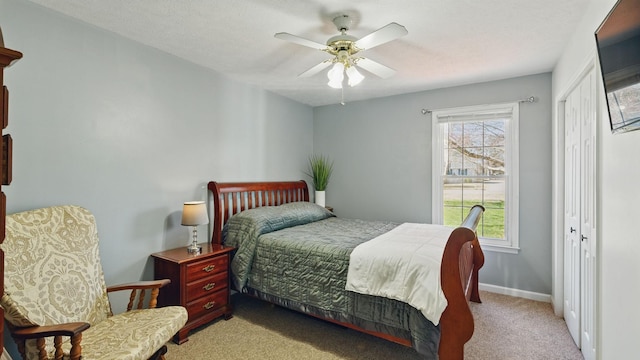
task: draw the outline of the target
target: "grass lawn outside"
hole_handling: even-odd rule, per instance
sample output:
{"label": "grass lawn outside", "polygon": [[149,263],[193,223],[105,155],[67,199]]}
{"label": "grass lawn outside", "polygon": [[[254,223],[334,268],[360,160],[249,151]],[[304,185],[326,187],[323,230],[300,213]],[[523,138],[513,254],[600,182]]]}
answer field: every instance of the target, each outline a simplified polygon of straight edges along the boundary
{"label": "grass lawn outside", "polygon": [[448,226],[456,227],[460,225],[467,215],[471,207],[477,204],[484,205],[485,209],[477,229],[478,236],[483,238],[500,239],[505,239],[505,180],[502,178],[466,178],[464,179],[448,179],[443,187],[444,191],[444,224]]}
{"label": "grass lawn outside", "polygon": [[479,204],[485,207],[485,211],[483,214],[477,229],[478,236],[485,238],[504,239],[504,225],[505,221],[504,216],[504,201],[483,201],[485,202],[452,200],[444,202],[444,224],[448,226],[456,227],[460,225],[473,205]]}

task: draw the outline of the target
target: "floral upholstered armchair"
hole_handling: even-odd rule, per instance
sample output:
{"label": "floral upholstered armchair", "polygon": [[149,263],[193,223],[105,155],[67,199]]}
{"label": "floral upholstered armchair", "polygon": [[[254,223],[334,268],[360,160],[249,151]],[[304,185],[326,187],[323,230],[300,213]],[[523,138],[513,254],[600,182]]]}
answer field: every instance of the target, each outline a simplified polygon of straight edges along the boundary
{"label": "floral upholstered armchair", "polygon": [[[1,247],[5,254],[4,294],[0,300],[12,335],[16,342],[23,359],[81,359],[86,360],[105,359],[132,360],[161,359],[166,351],[166,343],[187,322],[187,311],[181,306],[155,308],[159,288],[170,281],[146,281],[106,288],[99,256],[98,235],[94,216],[86,209],[76,206],[57,206],[8,215],[6,219],[6,238]],[[107,294],[112,291],[131,289],[131,295],[127,311],[113,316]]]}

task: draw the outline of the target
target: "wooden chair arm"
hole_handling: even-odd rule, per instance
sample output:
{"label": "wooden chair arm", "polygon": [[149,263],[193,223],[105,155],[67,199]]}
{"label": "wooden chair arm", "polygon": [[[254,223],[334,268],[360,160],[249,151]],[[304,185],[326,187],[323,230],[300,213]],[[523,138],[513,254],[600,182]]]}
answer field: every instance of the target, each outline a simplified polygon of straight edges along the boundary
{"label": "wooden chair arm", "polygon": [[36,339],[36,345],[39,352],[39,358],[44,359],[48,358],[47,352],[45,346],[45,337],[54,337],[54,346],[55,348],[54,359],[62,359],[64,355],[62,347],[62,337],[70,336],[71,348],[69,355],[69,360],[80,360],[82,357],[82,349],[81,344],[82,336],[82,332],[90,327],[90,323],[80,322],[62,324],[45,326],[36,326],[21,328],[12,328],[11,335],[15,339],[18,349],[23,359],[26,358],[25,345],[26,339]]}
{"label": "wooden chair arm", "polygon": [[107,287],[107,292],[119,291],[126,290],[139,290],[159,288],[163,287],[167,285],[171,282],[169,279],[160,279],[162,280],[143,281],[114,285]]}
{"label": "wooden chair arm", "polygon": [[160,279],[162,280],[142,281],[111,286],[107,287],[107,293],[111,292],[125,290],[131,290],[129,301],[127,307],[127,311],[130,311],[133,307],[136,297],[138,298],[136,309],[143,309],[145,301],[145,290],[151,289],[150,298],[148,302],[148,308],[155,308],[157,304],[157,298],[159,293],[159,289],[164,286],[172,282],[168,279]]}
{"label": "wooden chair arm", "polygon": [[72,323],[69,323],[45,326],[36,326],[20,328],[14,328],[12,332],[12,337],[19,339],[34,339],[43,337],[60,336],[74,336],[89,328],[91,324],[83,322],[76,322]]}

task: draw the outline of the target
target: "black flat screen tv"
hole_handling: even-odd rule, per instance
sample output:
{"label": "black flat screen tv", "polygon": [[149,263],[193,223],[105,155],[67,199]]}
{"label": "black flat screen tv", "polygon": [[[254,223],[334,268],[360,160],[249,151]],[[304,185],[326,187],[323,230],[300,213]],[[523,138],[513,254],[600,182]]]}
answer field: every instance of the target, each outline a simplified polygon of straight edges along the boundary
{"label": "black flat screen tv", "polygon": [[618,0],[614,6],[595,33],[598,55],[608,107],[611,129],[612,133],[618,133],[636,130],[640,130],[640,0]]}

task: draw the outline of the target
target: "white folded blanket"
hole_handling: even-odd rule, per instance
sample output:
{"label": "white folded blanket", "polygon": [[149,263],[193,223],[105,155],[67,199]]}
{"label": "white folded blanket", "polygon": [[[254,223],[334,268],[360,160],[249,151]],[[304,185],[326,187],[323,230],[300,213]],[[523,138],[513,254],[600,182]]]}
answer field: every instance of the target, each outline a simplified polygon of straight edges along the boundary
{"label": "white folded blanket", "polygon": [[442,257],[447,240],[454,229],[443,225],[404,223],[390,231],[360,245],[355,248],[351,254],[345,290],[353,291],[359,293],[390,298],[404,302],[414,307],[423,313],[426,318],[437,325],[443,312],[448,304],[441,287],[440,272]]}

